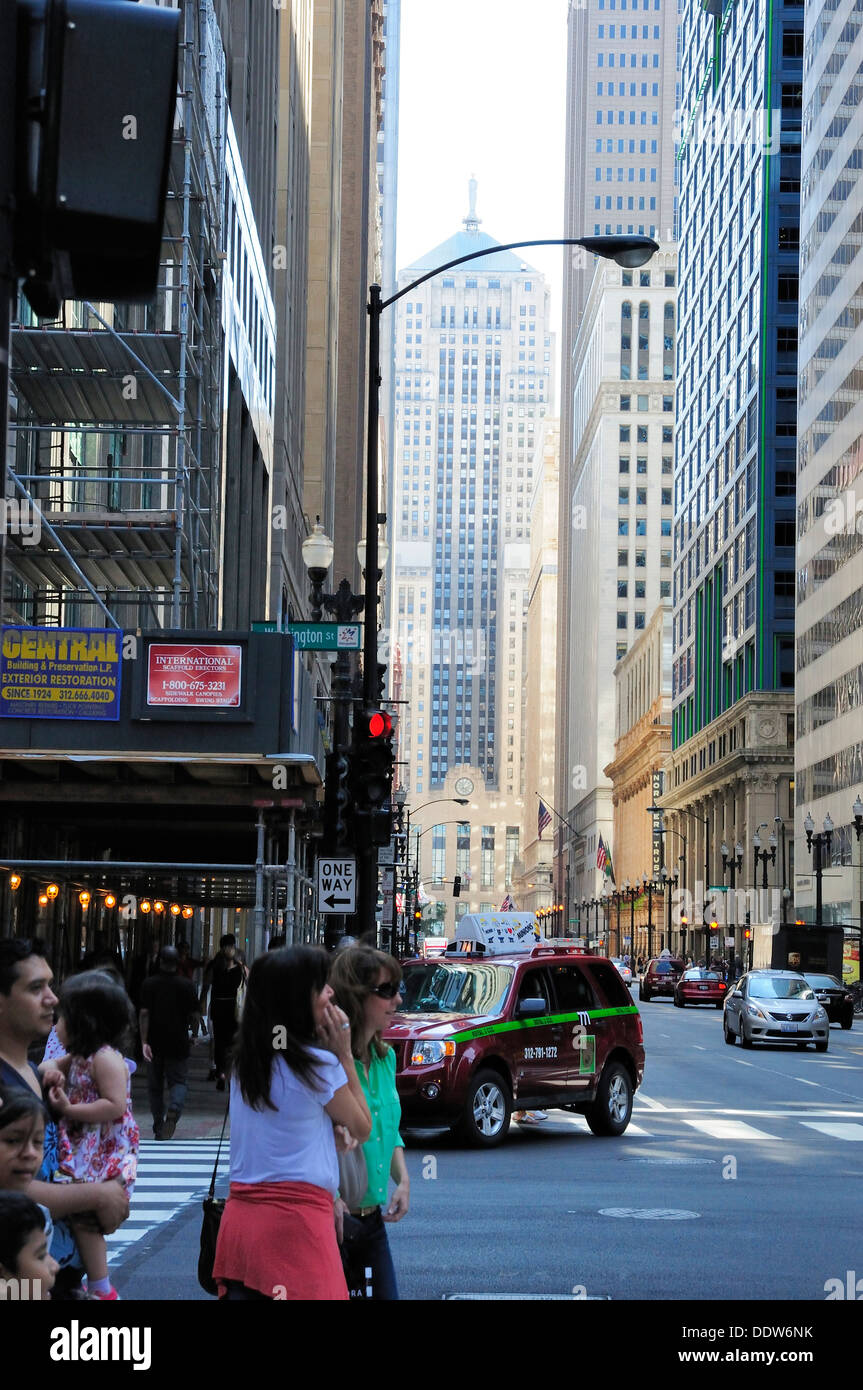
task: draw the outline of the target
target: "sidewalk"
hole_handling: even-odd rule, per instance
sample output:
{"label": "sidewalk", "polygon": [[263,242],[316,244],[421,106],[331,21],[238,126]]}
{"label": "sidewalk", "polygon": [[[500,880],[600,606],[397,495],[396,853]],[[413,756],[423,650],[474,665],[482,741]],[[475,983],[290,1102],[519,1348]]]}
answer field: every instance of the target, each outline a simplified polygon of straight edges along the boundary
{"label": "sidewalk", "polygon": [[[210,1069],[210,1038],[196,1038],[192,1044],[189,1061],[188,1078],[188,1089],[185,1107],[175,1132],[175,1139],[192,1139],[219,1138],[228,1097],[227,1091],[221,1092],[216,1090],[214,1081],[207,1080]],[[147,1063],[142,1061],[133,1077],[131,1086],[133,1111],[143,1138],[152,1138],[152,1118],[150,1113],[147,1083]],[[165,1094],[167,1104],[167,1086]]]}

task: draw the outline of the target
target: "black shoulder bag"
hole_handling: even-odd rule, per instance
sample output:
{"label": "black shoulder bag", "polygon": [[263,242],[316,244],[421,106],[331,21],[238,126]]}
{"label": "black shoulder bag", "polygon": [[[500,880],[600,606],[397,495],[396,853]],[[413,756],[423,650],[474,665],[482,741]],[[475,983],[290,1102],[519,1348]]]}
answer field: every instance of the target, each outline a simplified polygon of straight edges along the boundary
{"label": "black shoulder bag", "polygon": [[197,1274],[199,1284],[208,1295],[215,1296],[218,1292],[218,1287],[213,1278],[213,1272],[218,1235],[226,1199],[215,1197],[215,1188],[220,1157],[229,1111],[229,1101],[226,1106],[217,1153],[208,1194],[203,1200],[202,1205],[203,1213]]}

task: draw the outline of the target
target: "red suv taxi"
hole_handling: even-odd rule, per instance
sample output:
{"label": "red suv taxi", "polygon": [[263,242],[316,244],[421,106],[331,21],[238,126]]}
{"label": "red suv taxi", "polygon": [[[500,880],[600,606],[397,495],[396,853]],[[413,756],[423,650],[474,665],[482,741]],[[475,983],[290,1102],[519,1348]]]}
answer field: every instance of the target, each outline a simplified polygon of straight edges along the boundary
{"label": "red suv taxi", "polygon": [[564,942],[541,941],[533,914],[495,913],[464,916],[445,957],[404,964],[403,1003],[385,1036],[396,1052],[398,1086],[405,1128],[452,1127],[471,1144],[488,1148],[501,1142],[508,1132],[512,1110],[562,1108],[584,1114],[593,1134],[622,1135],[630,1122],[634,1092],[643,1077],[644,1055],[641,1019],[612,961],[585,953]]}
{"label": "red suv taxi", "polygon": [[648,961],[640,986],[640,1002],[648,1002],[658,996],[674,997],[677,986],[685,970],[684,960],[665,953]]}

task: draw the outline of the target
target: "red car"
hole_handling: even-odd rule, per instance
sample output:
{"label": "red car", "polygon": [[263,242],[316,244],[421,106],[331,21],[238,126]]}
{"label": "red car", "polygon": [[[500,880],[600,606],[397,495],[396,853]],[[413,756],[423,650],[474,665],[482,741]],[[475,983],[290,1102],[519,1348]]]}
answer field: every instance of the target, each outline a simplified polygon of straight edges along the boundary
{"label": "red car", "polygon": [[685,970],[685,964],[682,959],[669,956],[659,956],[649,960],[641,980],[640,991],[640,1002],[647,1002],[658,996],[674,997],[677,985]]}
{"label": "red car", "polygon": [[698,967],[694,967],[684,972],[677,985],[674,994],[674,1003],[677,1008],[692,1004],[711,1004],[718,1009],[723,1009],[727,986],[718,972]]}
{"label": "red car", "polygon": [[[405,963],[402,1005],[385,1036],[396,1052],[398,1086],[405,1128],[451,1127],[474,1146],[491,1147],[505,1139],[513,1110],[562,1108],[584,1114],[594,1134],[616,1136],[625,1132],[631,1117],[633,1095],[643,1076],[644,1055],[641,1019],[612,961],[558,944],[538,944],[533,931],[519,941],[508,926],[509,939],[495,938],[488,924],[517,914],[489,914],[462,918],[458,938],[442,958]],[[465,938],[476,921],[487,940]]]}

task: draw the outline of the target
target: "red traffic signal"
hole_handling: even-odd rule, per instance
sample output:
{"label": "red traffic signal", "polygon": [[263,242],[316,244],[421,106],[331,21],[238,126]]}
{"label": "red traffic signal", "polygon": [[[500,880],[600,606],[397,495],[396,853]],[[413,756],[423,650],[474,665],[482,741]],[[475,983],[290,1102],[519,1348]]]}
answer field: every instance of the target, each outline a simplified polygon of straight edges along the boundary
{"label": "red traffic signal", "polygon": [[368,737],[372,739],[385,739],[392,733],[393,725],[391,716],[385,711],[373,711],[367,718]]}

